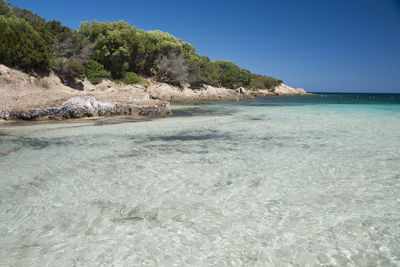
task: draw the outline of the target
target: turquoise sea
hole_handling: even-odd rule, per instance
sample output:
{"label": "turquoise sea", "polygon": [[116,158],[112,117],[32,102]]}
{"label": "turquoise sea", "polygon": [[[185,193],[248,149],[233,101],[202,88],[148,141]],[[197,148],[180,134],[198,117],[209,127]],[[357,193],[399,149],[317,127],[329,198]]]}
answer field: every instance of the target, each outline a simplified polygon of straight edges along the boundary
{"label": "turquoise sea", "polygon": [[174,116],[141,120],[123,117],[44,123],[30,122],[0,123],[0,266],[332,266],[400,266],[400,94],[328,94],[322,93],[314,96],[265,97],[250,101],[212,102],[173,107]]}

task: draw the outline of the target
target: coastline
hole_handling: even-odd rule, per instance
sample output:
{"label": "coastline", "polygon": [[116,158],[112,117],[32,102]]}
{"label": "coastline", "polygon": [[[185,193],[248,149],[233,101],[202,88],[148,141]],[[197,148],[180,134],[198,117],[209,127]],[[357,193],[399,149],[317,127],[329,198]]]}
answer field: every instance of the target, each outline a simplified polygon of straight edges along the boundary
{"label": "coastline", "polygon": [[292,95],[305,95],[310,94],[300,88],[296,89],[283,84],[271,90],[249,90],[244,88],[230,89],[222,87],[216,87],[205,85],[197,89],[191,89],[188,84],[180,87],[158,82],[153,79],[145,79],[146,86],[140,85],[127,85],[106,80],[96,85],[91,84],[88,80],[77,81],[81,86],[79,90],[64,85],[58,77],[52,73],[45,77],[33,77],[27,74],[0,64],[0,120],[62,120],[76,118],[103,116],[128,115],[136,117],[143,116],[162,116],[172,114],[170,104],[178,104],[222,100],[242,100],[253,99],[259,96]]}

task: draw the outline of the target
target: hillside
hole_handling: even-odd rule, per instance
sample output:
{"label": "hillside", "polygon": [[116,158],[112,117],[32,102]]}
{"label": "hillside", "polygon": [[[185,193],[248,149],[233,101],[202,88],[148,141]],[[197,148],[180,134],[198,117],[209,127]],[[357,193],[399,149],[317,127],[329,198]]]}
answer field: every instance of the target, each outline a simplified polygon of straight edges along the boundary
{"label": "hillside", "polygon": [[256,89],[267,89],[271,90],[283,82],[272,77],[252,73],[246,69],[242,69],[232,62],[224,60],[211,61],[208,57],[197,54],[194,46],[165,32],[157,31],[144,31],[136,28],[123,21],[114,22],[83,21],[77,31],[63,25],[58,21],[48,21],[28,10],[10,6],[5,0],[0,0],[0,63],[11,67],[15,67],[27,73],[34,74],[47,75],[52,71],[69,86],[76,88],[75,80],[87,78],[94,84],[100,83],[104,79],[110,79],[130,84],[140,83],[141,77],[152,78],[158,81],[180,86],[188,83],[193,90],[204,85],[231,88],[244,87],[251,90]]}
{"label": "hillside", "polygon": [[[241,68],[232,62],[224,60],[211,61],[208,57],[197,54],[194,46],[161,31],[143,31],[124,22],[82,22],[78,31],[65,26],[58,21],[47,21],[29,10],[12,7],[4,0],[0,0],[0,118],[11,119],[61,118],[117,114],[157,115],[170,113],[169,103],[204,101],[209,100],[236,100],[252,98],[256,96],[273,95],[306,94],[304,90],[295,89],[284,85],[282,81],[268,76],[256,74]],[[99,107],[103,104],[112,110],[98,112],[93,106]],[[61,108],[70,104],[74,103],[72,110]]]}

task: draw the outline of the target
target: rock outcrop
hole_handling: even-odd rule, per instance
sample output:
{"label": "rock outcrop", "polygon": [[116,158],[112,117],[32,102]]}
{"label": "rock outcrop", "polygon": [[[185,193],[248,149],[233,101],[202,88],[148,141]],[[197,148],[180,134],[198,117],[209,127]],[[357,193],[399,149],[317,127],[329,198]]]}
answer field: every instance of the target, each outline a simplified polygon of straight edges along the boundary
{"label": "rock outcrop", "polygon": [[309,94],[302,88],[293,88],[282,83],[282,84],[274,88],[274,93],[277,95],[304,95]]}
{"label": "rock outcrop", "polygon": [[208,85],[203,85],[195,89],[189,88],[188,85],[182,87],[174,86],[169,84],[149,81],[149,85],[146,90],[149,94],[151,99],[155,99],[177,103],[186,102],[211,101],[209,100],[237,100],[254,98],[253,95],[243,88],[234,89],[230,89],[222,87],[216,87]]}
{"label": "rock outcrop", "polygon": [[0,119],[42,120],[49,119],[57,119],[78,118],[96,116],[121,115],[146,116],[161,115],[171,114],[171,110],[168,102],[157,100],[151,100],[145,87],[141,85],[128,85],[120,84],[110,81],[104,81],[97,85],[93,85],[87,80],[82,81],[83,86],[82,90],[77,90],[65,85],[61,81],[55,74],[51,73],[47,76],[43,77],[33,77],[27,74],[0,64]]}
{"label": "rock outcrop", "polygon": [[170,104],[167,102],[158,102],[153,105],[121,104],[101,102],[92,97],[86,96],[77,96],[65,101],[60,107],[52,107],[41,109],[36,109],[25,111],[0,111],[0,119],[16,119],[27,120],[60,119],[79,118],[97,116],[120,115],[149,116],[166,115],[171,113]]}

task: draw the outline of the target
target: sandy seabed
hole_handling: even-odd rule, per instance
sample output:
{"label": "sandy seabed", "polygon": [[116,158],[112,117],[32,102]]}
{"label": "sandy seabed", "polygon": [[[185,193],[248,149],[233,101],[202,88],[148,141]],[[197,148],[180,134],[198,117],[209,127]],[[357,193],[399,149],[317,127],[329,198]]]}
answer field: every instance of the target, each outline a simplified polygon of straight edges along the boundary
{"label": "sandy seabed", "polygon": [[398,105],[353,105],[317,104],[290,104],[276,98],[255,101],[233,102],[174,107],[175,116],[151,121],[108,120],[94,120],[64,123],[0,125],[0,265],[9,266],[138,266],[147,265],[214,266],[237,265],[264,266],[312,266],[316,265],[339,266],[396,266],[400,264],[400,182],[400,118]]}

